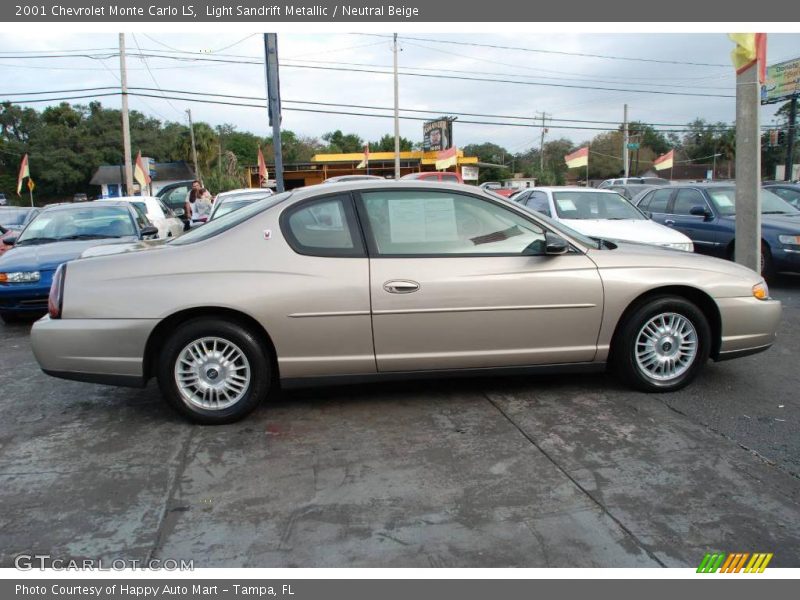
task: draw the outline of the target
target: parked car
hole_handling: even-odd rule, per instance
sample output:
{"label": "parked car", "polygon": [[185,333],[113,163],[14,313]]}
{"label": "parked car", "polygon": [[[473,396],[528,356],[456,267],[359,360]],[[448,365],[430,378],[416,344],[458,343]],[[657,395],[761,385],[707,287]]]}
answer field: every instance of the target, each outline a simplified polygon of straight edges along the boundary
{"label": "parked car", "polygon": [[618,193],[608,190],[580,187],[542,187],[528,190],[515,196],[514,200],[534,211],[544,214],[589,237],[614,241],[622,241],[643,243],[692,252],[693,245],[690,239],[681,233],[653,221]]}
{"label": "parked car", "polygon": [[[652,214],[653,219],[683,233],[692,239],[696,252],[733,260],[734,256],[736,196],[735,187],[728,183],[694,183],[655,188],[638,198],[637,207]],[[761,191],[762,211],[762,255],[761,272],[767,276],[777,272],[800,272],[800,211],[767,189]]]}
{"label": "parked car", "polygon": [[5,238],[15,238],[22,229],[40,212],[40,208],[30,207],[0,207],[0,256],[13,246],[5,242]]}
{"label": "parked car", "polygon": [[505,187],[499,182],[483,182],[479,187],[484,190],[493,192],[493,193],[507,198],[514,194],[519,189],[511,187]]}
{"label": "parked car", "polygon": [[72,201],[75,202],[85,202],[89,200],[87,194],[85,193],[74,193]]}
{"label": "parked car", "polygon": [[784,183],[772,183],[764,185],[764,189],[768,190],[780,197],[795,208],[800,209],[800,184],[794,184],[786,182]]}
{"label": "parked car", "polygon": [[350,182],[355,181],[378,180],[385,180],[385,178],[378,176],[362,174],[356,174],[352,175],[348,175],[336,176],[328,178],[323,181],[324,184],[333,183]]}
{"label": "parked car", "polygon": [[186,180],[177,182],[164,186],[156,193],[156,197],[158,198],[177,215],[180,210],[180,218],[184,224],[184,229],[188,230],[190,225],[188,217],[185,213],[185,204],[187,196],[192,187],[193,180]]}
{"label": "parked car", "polygon": [[[149,221],[158,229],[158,238],[165,239],[180,236],[184,231],[184,226],[183,222],[180,218],[184,212],[184,208],[176,209],[177,213],[171,209],[162,201],[159,198],[150,196],[128,196],[124,197],[113,198],[115,202],[127,202],[132,204],[144,213]],[[104,203],[108,201],[103,200]]]}
{"label": "parked car", "polygon": [[649,246],[597,242],[513,203],[470,186],[409,181],[357,181],[335,187],[310,186],[262,199],[161,245],[67,263],[55,274],[48,314],[33,326],[30,342],[44,372],[67,379],[140,386],[155,375],[167,401],[187,417],[203,423],[231,422],[246,415],[274,390],[273,383],[291,386],[475,373],[599,370],[610,364],[633,387],[652,392],[676,391],[694,379],[708,359],[722,360],[765,350],[773,343],[782,312],[759,275],[735,263]]}
{"label": "parked car", "polygon": [[623,185],[613,185],[603,188],[612,191],[614,191],[625,197],[627,200],[632,201],[638,196],[642,194],[646,191],[657,186],[653,184],[625,184]]}
{"label": "parked car", "polygon": [[218,194],[214,202],[208,221],[218,218],[254,202],[261,200],[273,194],[271,190],[263,188],[246,188],[244,189],[234,190]]}
{"label": "parked car", "polygon": [[25,228],[17,237],[5,240],[14,247],[0,256],[0,318],[7,322],[21,316],[41,314],[47,310],[47,300],[54,273],[59,265],[78,257],[90,246],[145,239],[158,235],[158,230],[143,218],[128,202],[105,201],[101,203],[86,203],[51,205],[43,209]]}
{"label": "parked car", "polygon": [[670,184],[670,180],[657,177],[623,177],[619,178],[606,179],[599,184],[598,188],[602,189],[614,186],[634,184],[645,185],[666,185]]}
{"label": "parked car", "polygon": [[425,172],[411,173],[403,176],[399,179],[411,179],[436,182],[463,183],[463,179],[460,173],[447,171],[433,171],[431,172]]}

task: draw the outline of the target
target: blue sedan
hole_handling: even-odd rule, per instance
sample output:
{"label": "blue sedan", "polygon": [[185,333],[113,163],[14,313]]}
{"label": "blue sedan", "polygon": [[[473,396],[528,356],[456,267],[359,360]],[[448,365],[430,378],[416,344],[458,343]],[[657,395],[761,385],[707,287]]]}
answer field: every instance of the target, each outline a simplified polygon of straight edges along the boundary
{"label": "blue sedan", "polygon": [[6,243],[12,242],[13,247],[0,257],[0,318],[7,322],[26,315],[35,316],[47,311],[49,292],[55,270],[61,264],[77,258],[90,247],[99,245],[134,241],[157,236],[159,231],[130,203],[108,201],[101,204],[89,203],[64,204],[47,207],[26,226],[16,239],[5,239]]}
{"label": "blue sedan", "polygon": [[[736,197],[734,184],[693,183],[667,186],[653,189],[637,197],[636,204],[642,210],[650,213],[655,221],[674,228],[691,238],[696,252],[732,260],[734,256]],[[767,189],[763,189],[761,194],[762,206],[762,273],[765,277],[778,272],[800,272],[800,211]]]}

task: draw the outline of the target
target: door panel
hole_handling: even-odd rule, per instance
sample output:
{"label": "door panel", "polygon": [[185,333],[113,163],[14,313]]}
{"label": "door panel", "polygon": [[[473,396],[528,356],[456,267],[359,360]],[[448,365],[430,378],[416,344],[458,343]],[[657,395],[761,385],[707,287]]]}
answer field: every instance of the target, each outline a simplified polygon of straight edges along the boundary
{"label": "door panel", "polygon": [[707,254],[712,253],[717,244],[716,235],[716,229],[713,222],[715,218],[707,219],[702,216],[691,215],[690,212],[693,206],[701,206],[710,211],[711,210],[702,193],[697,190],[686,188],[677,190],[672,206],[671,213],[667,218],[674,228],[690,238],[693,242],[696,252]]}
{"label": "door panel", "polygon": [[[378,258],[370,260],[374,344],[378,371],[399,371],[567,363],[593,360],[602,312],[602,288],[596,267],[586,256],[576,253],[567,255],[526,257]],[[392,279],[417,283],[420,288],[412,293],[390,293],[383,286]]]}

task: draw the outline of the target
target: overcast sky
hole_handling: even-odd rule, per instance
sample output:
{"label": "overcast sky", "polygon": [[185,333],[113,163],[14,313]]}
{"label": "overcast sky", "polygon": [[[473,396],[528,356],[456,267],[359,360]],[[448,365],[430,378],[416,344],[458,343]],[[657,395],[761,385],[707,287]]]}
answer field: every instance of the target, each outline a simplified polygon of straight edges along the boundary
{"label": "overcast sky", "polygon": [[[704,97],[601,90],[597,87],[688,93],[734,95],[735,79],[729,56],[733,44],[722,34],[607,35],[595,34],[402,34],[432,41],[401,39],[400,68],[434,77],[400,76],[400,108],[439,111],[444,114],[475,113],[524,116],[544,111],[553,118],[620,122],[625,102],[632,120],[681,125],[697,117],[713,121],[733,122],[736,106],[733,97]],[[392,108],[393,98],[392,75],[289,67],[295,65],[391,70],[391,39],[357,34],[278,35],[284,105],[283,127],[302,135],[317,136],[337,128],[371,140],[393,131],[392,119],[311,113],[288,110],[307,105],[289,104],[289,100]],[[32,31],[0,38],[0,99],[21,99],[8,94],[119,85],[119,59],[77,57],[38,59],[8,58],[16,52],[114,49],[118,42],[117,34],[48,33],[45,37]],[[129,56],[129,86],[260,97],[265,96],[264,65],[182,61]],[[264,61],[262,34],[237,33],[126,34],[129,53],[149,50],[174,54],[172,50],[200,53],[207,58]],[[221,106],[178,100],[131,97],[130,107],[162,120],[185,122],[185,109],[191,107],[194,119],[216,125],[230,122],[240,130],[268,135],[267,117],[264,109]],[[453,135],[458,146],[491,140],[515,152],[539,145],[539,128],[455,123]],[[769,34],[769,64],[800,56],[800,34]],[[576,142],[590,139],[597,131],[559,128],[583,124],[555,120],[549,123],[548,139],[564,136]],[[445,79],[439,76],[507,79],[540,84],[558,84],[591,89]],[[421,142],[422,121],[401,120],[401,135]],[[561,54],[439,43],[433,40],[515,47],[571,53]],[[573,53],[718,65],[703,66],[577,56]],[[762,108],[762,123],[772,123],[775,106]],[[105,106],[120,107],[120,97],[98,98]],[[510,120],[460,116],[464,120]],[[365,109],[343,108],[354,113]],[[404,113],[418,117],[434,115]],[[40,109],[47,104],[29,104]]]}

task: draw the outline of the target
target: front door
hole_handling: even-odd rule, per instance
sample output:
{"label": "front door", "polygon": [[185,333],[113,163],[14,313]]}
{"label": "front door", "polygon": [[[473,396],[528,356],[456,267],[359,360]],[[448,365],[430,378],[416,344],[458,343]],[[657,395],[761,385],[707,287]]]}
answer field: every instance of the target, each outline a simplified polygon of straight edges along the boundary
{"label": "front door", "polygon": [[[691,239],[697,253],[713,254],[717,245],[716,228],[712,226],[714,215],[700,190],[688,188],[681,188],[676,192],[670,212],[671,213],[666,219],[671,222],[671,226]],[[692,215],[691,210],[695,207],[701,207],[707,211],[708,216]]]}
{"label": "front door", "polygon": [[533,220],[505,206],[484,198],[451,191],[407,190],[362,192],[358,206],[370,249],[370,287],[376,364],[379,371],[410,371],[584,362],[593,360],[602,313],[603,293],[597,268],[589,258],[577,250],[558,256],[544,255],[544,229]]}

